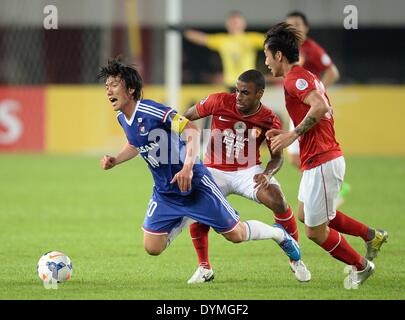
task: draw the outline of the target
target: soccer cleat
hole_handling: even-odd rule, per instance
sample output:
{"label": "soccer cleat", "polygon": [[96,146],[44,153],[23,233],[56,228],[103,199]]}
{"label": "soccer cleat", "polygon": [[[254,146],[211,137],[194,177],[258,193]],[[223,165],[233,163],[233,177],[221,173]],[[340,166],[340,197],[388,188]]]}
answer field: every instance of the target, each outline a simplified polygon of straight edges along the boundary
{"label": "soccer cleat", "polygon": [[302,260],[295,261],[291,260],[290,261],[290,267],[291,269],[298,281],[303,282],[307,282],[311,280],[311,274]]}
{"label": "soccer cleat", "polygon": [[214,279],[214,271],[211,269],[207,269],[201,266],[199,266],[193,275],[188,281],[187,283],[190,284],[202,283],[210,281]]}
{"label": "soccer cleat", "polygon": [[347,286],[348,289],[357,289],[359,285],[363,283],[373,274],[375,270],[375,266],[373,262],[367,260],[367,264],[365,268],[364,269],[360,271],[356,271],[355,267],[350,271],[348,276],[345,280],[345,287]]}
{"label": "soccer cleat", "polygon": [[282,230],[284,234],[284,240],[279,243],[279,245],[289,258],[294,261],[299,261],[301,258],[301,254],[299,246],[295,239],[290,236],[287,232],[281,225],[276,223],[277,224],[273,224],[273,226]]}
{"label": "soccer cleat", "polygon": [[386,242],[388,238],[388,233],[385,231],[380,229],[376,229],[375,231],[375,235],[374,239],[371,240],[366,242],[366,247],[367,251],[365,257],[367,260],[372,261],[377,255],[382,245],[382,244]]}

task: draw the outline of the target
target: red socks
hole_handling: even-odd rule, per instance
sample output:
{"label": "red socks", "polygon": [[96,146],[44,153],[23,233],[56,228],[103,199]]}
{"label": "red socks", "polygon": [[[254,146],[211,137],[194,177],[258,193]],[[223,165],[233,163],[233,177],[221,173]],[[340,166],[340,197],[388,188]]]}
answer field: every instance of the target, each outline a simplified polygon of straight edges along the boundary
{"label": "red socks", "polygon": [[348,216],[337,210],[335,218],[329,222],[329,227],[334,229],[345,234],[362,237],[364,241],[369,241],[368,236],[369,227],[358,221]]}
{"label": "red socks", "polygon": [[298,230],[295,218],[291,207],[289,207],[289,208],[285,213],[281,214],[274,214],[275,219],[276,223],[278,223],[283,226],[283,227],[298,243]]}
{"label": "red socks", "polygon": [[340,233],[333,229],[329,227],[330,231],[327,240],[320,246],[325,250],[329,252],[333,257],[347,264],[356,266],[357,270],[364,270],[364,263],[363,265],[364,258],[353,249],[346,240]]}
{"label": "red socks", "polygon": [[206,225],[197,222],[190,225],[190,233],[192,240],[194,246],[198,256],[199,265],[210,270],[211,266],[209,262],[208,249],[208,234],[210,227]]}

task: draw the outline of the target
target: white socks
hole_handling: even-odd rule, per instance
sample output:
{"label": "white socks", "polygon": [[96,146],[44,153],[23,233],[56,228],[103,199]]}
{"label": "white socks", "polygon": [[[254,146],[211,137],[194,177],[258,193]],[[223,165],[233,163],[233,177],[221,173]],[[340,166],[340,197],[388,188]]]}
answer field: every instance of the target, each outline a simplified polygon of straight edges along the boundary
{"label": "white socks", "polygon": [[274,227],[266,224],[260,221],[254,220],[243,221],[243,223],[246,229],[246,237],[245,241],[253,240],[257,240],[274,239],[278,243],[282,242],[285,238],[284,232],[279,228]]}

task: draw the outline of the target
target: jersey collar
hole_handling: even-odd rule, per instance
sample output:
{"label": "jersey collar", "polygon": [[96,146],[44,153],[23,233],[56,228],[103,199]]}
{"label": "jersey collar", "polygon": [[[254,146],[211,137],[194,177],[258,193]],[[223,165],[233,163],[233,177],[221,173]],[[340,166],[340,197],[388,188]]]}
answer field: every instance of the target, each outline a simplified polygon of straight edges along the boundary
{"label": "jersey collar", "polygon": [[124,113],[124,118],[126,122],[129,126],[131,126],[134,120],[135,116],[136,113],[140,102],[139,99],[136,103],[136,105],[134,109],[134,111],[130,119],[128,120],[125,115]]}
{"label": "jersey collar", "polygon": [[242,117],[242,118],[246,118],[251,117],[255,115],[261,111],[262,107],[263,106],[261,102],[260,103],[258,109],[257,108],[256,112],[253,113],[248,115],[244,115],[243,113],[239,112],[239,111],[236,107],[235,105],[235,107],[237,111]]}

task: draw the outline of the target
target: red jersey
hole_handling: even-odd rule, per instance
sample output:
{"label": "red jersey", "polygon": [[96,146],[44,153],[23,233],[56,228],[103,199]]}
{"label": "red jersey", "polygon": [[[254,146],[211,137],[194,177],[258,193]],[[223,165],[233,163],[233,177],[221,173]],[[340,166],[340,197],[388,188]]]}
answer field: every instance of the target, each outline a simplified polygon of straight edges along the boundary
{"label": "red jersey", "polygon": [[308,70],[314,74],[319,78],[320,78],[321,73],[331,66],[333,62],[329,56],[322,47],[313,40],[308,37],[303,43],[300,48],[300,54],[304,60],[303,67]]}
{"label": "red jersey", "polygon": [[[280,129],[281,125],[280,121],[273,111],[263,105],[260,106],[256,113],[246,116],[240,113],[236,106],[236,94],[221,93],[210,95],[195,106],[200,117],[204,117],[212,115],[212,119],[210,139],[205,156],[204,163],[206,166],[225,171],[235,171],[239,169],[244,169],[261,163],[260,158],[260,145],[265,139],[265,132],[271,128]],[[270,148],[270,141],[266,140],[266,141]]]}
{"label": "red jersey", "polygon": [[321,164],[336,158],[343,154],[335,138],[334,123],[331,106],[323,85],[315,75],[307,70],[297,65],[292,67],[291,71],[285,76],[284,84],[286,107],[295,127],[299,125],[305,117],[311,106],[304,103],[305,98],[311,91],[316,90],[323,96],[325,101],[331,110],[325,114],[317,124],[308,131],[299,137],[301,166],[301,170],[305,170],[313,168]]}

